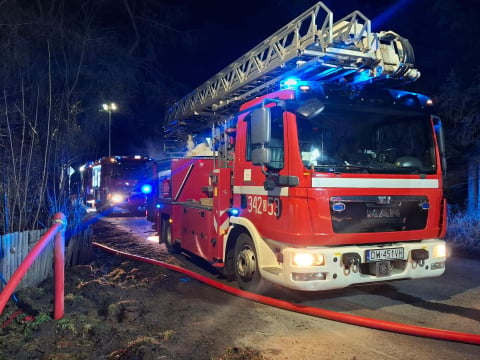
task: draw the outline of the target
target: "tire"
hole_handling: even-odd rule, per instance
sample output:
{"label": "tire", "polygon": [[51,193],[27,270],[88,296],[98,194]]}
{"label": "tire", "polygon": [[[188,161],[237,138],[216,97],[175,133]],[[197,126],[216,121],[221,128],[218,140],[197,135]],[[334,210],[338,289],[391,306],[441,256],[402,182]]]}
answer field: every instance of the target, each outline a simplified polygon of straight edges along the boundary
{"label": "tire", "polygon": [[252,292],[261,293],[266,290],[265,282],[262,278],[259,270],[256,251],[253,241],[249,234],[245,233],[241,233],[238,237],[235,245],[234,266],[234,271],[235,277],[241,289]]}
{"label": "tire", "polygon": [[165,244],[167,248],[170,253],[179,253],[180,251],[180,247],[178,243],[174,242],[173,241],[172,234],[171,225],[167,218],[162,218],[161,227],[161,231],[160,242]]}

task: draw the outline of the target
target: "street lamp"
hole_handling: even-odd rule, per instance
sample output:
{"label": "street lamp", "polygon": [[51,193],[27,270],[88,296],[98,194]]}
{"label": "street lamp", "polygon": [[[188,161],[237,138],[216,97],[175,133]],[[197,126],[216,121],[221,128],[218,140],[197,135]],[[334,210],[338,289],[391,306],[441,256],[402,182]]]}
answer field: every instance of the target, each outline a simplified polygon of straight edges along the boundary
{"label": "street lamp", "polygon": [[108,135],[109,139],[109,144],[108,157],[111,157],[111,115],[112,111],[116,111],[117,109],[117,107],[115,103],[105,104],[105,103],[101,106],[103,106],[103,110],[108,112],[109,120],[108,126],[109,130]]}

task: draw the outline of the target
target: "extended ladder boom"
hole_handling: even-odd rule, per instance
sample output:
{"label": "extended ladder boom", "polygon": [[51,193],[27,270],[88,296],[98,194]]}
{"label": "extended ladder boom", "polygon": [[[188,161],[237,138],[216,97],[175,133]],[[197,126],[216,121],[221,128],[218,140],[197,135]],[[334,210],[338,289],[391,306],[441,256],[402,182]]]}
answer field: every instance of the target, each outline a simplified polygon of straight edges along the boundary
{"label": "extended ladder boom", "polygon": [[267,92],[288,76],[296,76],[304,80],[315,80],[327,82],[343,82],[355,86],[380,80],[402,83],[414,81],[421,75],[414,67],[413,49],[408,41],[392,31],[371,33],[371,21],[359,11],[355,11],[333,24],[333,13],[323,3],[319,2],[228,66],[173,105],[167,112],[166,119],[170,131],[178,126],[197,128],[208,123],[212,116],[224,114],[230,111],[240,103]]}

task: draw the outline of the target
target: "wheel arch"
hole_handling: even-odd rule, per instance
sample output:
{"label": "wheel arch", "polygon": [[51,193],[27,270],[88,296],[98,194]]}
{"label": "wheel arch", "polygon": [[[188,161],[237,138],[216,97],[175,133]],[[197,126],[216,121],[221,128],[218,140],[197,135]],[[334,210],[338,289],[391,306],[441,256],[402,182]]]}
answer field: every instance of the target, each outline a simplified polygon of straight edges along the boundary
{"label": "wheel arch", "polygon": [[245,232],[251,237],[255,247],[257,259],[261,274],[262,272],[262,267],[274,266],[278,266],[278,261],[274,251],[267,243],[260,234],[253,223],[249,219],[241,217],[232,217],[230,221],[232,225],[227,234],[227,240],[225,244],[224,254],[224,258],[226,262],[226,269],[228,273],[233,272],[233,263],[235,244],[240,234]]}

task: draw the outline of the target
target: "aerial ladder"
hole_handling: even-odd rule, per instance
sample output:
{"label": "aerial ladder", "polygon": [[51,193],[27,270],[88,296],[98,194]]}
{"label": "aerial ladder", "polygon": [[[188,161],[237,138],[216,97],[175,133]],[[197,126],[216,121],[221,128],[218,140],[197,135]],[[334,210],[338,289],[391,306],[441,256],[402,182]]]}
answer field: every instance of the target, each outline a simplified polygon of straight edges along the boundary
{"label": "aerial ladder", "polygon": [[414,53],[409,41],[392,31],[372,32],[370,20],[359,11],[355,11],[334,23],[333,13],[323,2],[319,2],[303,13],[174,104],[166,113],[166,138],[177,138],[186,128],[189,132],[204,128],[221,117],[236,111],[240,103],[267,93],[276,88],[281,80],[290,77],[296,77],[302,80],[344,84],[353,88],[375,83],[387,84],[391,87],[396,87],[420,78],[420,73],[414,66]]}

